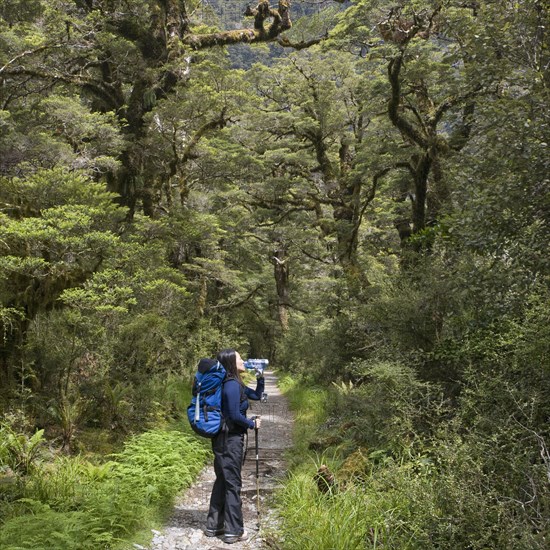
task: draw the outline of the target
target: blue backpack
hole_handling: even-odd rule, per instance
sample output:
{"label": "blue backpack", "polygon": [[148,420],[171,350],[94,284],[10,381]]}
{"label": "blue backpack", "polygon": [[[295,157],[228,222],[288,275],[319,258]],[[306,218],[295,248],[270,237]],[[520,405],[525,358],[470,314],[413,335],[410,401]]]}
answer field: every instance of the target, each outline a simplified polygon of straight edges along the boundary
{"label": "blue backpack", "polygon": [[187,409],[188,419],[193,430],[198,434],[204,437],[211,438],[215,437],[222,429],[224,420],[221,409],[222,393],[222,389],[223,383],[226,377],[226,370],[218,361],[210,359],[200,359],[192,390],[193,396],[190,404]]}

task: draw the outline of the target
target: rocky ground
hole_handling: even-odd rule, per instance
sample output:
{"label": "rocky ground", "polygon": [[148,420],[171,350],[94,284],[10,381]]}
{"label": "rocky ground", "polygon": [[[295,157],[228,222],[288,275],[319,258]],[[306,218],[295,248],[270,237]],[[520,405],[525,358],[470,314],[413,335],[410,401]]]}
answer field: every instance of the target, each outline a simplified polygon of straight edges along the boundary
{"label": "rocky ground", "polygon": [[[259,432],[259,475],[260,513],[258,522],[255,443],[253,430],[249,432],[248,450],[243,470],[243,485],[242,492],[245,527],[249,534],[249,541],[226,545],[218,538],[207,538],[203,533],[211,489],[215,478],[212,463],[205,469],[193,485],[177,501],[172,518],[162,531],[153,531],[153,539],[147,550],[189,550],[244,549],[257,550],[276,546],[270,533],[276,532],[276,519],[270,498],[286,471],[283,456],[284,452],[291,444],[292,419],[286,399],[282,396],[276,385],[277,379],[272,371],[266,371],[266,391],[269,397],[266,403],[252,402],[248,415],[260,414],[262,418],[262,426]],[[144,549],[140,545],[135,545],[135,549]]]}

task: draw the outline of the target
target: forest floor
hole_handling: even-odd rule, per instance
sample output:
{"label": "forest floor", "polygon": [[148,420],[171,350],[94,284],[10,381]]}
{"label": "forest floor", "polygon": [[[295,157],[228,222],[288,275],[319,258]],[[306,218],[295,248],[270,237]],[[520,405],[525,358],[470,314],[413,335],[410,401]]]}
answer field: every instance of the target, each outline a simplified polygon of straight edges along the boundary
{"label": "forest floor", "polygon": [[[249,535],[249,541],[227,545],[219,538],[208,538],[203,534],[208,508],[210,495],[215,477],[212,463],[206,467],[192,486],[177,500],[172,517],[166,526],[160,531],[153,531],[153,539],[147,550],[215,550],[224,548],[258,550],[267,547],[266,540],[276,532],[277,520],[271,501],[274,490],[279,486],[286,473],[284,452],[292,446],[292,426],[293,420],[286,399],[277,387],[277,379],[273,371],[265,371],[266,391],[269,397],[266,403],[250,401],[249,415],[261,414],[262,418],[262,426],[259,432],[259,446],[260,528],[258,528],[255,440],[253,431],[249,431],[248,450],[242,473],[243,484],[242,489],[243,511],[245,528]],[[133,545],[137,549],[146,548],[139,545]]]}

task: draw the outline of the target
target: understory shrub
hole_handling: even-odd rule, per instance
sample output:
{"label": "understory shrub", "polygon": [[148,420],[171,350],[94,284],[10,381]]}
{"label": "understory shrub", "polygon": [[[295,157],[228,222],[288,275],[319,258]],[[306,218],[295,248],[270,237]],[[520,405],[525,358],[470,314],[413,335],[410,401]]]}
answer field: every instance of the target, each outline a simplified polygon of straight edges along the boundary
{"label": "understory shrub", "polygon": [[[295,432],[299,456],[294,457],[294,470],[278,497],[278,510],[281,516],[281,538],[285,549],[361,550],[373,548],[401,549],[542,550],[548,547],[550,536],[550,508],[549,463],[544,429],[537,431],[529,416],[540,410],[537,400],[519,401],[517,390],[508,396],[509,388],[498,374],[483,379],[477,372],[475,381],[462,395],[460,414],[443,398],[436,384],[419,381],[413,370],[396,363],[363,362],[354,364],[354,382],[333,383],[330,391],[316,390],[323,403],[308,400],[313,390],[295,379],[287,379],[284,383],[299,424],[302,417],[305,423]],[[327,465],[335,480],[327,493],[325,485],[317,483],[320,464]],[[508,399],[514,398],[510,406],[489,414]],[[467,423],[470,416],[483,423]],[[319,408],[325,415],[313,414]]]}
{"label": "understory shrub", "polygon": [[412,368],[397,362],[385,361],[358,361],[347,367],[356,382],[333,382],[329,407],[331,416],[341,424],[346,426],[346,438],[354,441],[356,445],[388,450],[397,455],[401,455],[412,443],[417,436],[419,430],[424,429],[423,417],[428,409],[434,414],[434,404],[440,399],[437,387],[433,384],[420,381]]}
{"label": "understory shrub", "polygon": [[[435,461],[421,457],[401,463],[388,457],[380,463],[375,453],[370,458],[369,473],[353,480],[342,481],[341,471],[335,470],[336,488],[325,493],[319,490],[315,478],[317,463],[307,468],[302,467],[291,476],[278,496],[278,509],[282,519],[281,536],[285,550],[341,550],[389,549],[398,550],[416,550],[468,548],[474,550],[526,550],[542,550],[548,547],[549,526],[533,525],[522,510],[522,504],[490,489],[490,475],[471,457],[471,447],[457,440],[440,449]],[[548,505],[548,493],[543,498]]]}

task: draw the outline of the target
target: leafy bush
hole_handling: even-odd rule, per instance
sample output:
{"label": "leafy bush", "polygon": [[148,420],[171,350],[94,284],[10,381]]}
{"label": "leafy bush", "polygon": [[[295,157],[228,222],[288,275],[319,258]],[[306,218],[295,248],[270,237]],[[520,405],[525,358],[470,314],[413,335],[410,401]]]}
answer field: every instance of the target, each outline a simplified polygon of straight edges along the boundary
{"label": "leafy bush", "polygon": [[319,461],[310,461],[291,476],[278,496],[278,510],[282,518],[282,537],[285,549],[351,549],[380,548],[400,550],[405,549],[469,548],[478,550],[487,549],[545,549],[547,543],[548,525],[543,516],[548,507],[548,490],[541,500],[547,503],[539,509],[539,523],[529,522],[521,503],[496,493],[490,486],[492,478],[474,458],[473,448],[459,439],[449,440],[430,457],[419,457],[399,462],[387,457],[380,462],[376,452],[369,454],[370,466],[361,479],[343,481],[343,472],[335,468],[337,461],[330,463],[338,484],[336,490],[325,494],[320,492],[315,482],[315,473]]}
{"label": "leafy bush", "polygon": [[[484,375],[478,370],[467,375],[472,384],[466,387],[461,400],[460,414],[441,398],[436,386],[418,380],[413,370],[397,363],[357,361],[352,368],[354,382],[333,382],[329,401],[325,390],[322,409],[329,414],[328,419],[313,413],[319,406],[305,397],[313,393],[311,388],[289,377],[284,382],[299,423],[304,418],[304,425],[296,431],[298,456],[294,458],[294,472],[279,495],[278,504],[285,548],[351,548],[432,549],[440,548],[503,549],[544,549],[550,533],[550,490],[548,486],[549,464],[544,430],[535,431],[540,402],[535,398],[525,402],[524,387],[507,385],[504,371],[492,370]],[[320,492],[314,480],[320,463],[328,464],[336,479],[336,490],[326,494]],[[542,382],[530,395],[535,395],[544,386]],[[532,332],[527,326],[517,333]],[[323,454],[313,456],[312,450]],[[490,350],[487,342],[482,349]],[[500,356],[491,353],[492,360]]]}
{"label": "leafy bush", "polygon": [[433,403],[438,395],[437,386],[420,381],[412,368],[395,362],[383,361],[358,361],[347,368],[355,382],[333,382],[329,410],[333,421],[328,430],[333,430],[335,426],[346,426],[346,438],[351,439],[353,444],[374,449],[385,449],[400,456],[425,427],[424,418],[428,412],[435,413]]}

